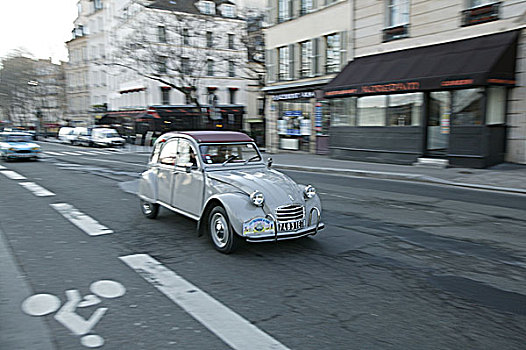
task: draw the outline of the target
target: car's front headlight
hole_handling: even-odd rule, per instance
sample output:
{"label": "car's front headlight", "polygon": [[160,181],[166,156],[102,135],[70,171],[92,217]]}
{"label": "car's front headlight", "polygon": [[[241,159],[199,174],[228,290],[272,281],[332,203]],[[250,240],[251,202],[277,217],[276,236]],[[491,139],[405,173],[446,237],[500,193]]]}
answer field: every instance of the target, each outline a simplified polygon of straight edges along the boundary
{"label": "car's front headlight", "polygon": [[32,147],[32,150],[40,150],[40,147]]}
{"label": "car's front headlight", "polygon": [[9,151],[16,151],[16,148],[10,147],[12,148],[8,148]]}
{"label": "car's front headlight", "polygon": [[250,198],[253,204],[257,206],[261,206],[263,205],[265,200],[262,192],[255,190],[250,196]]}
{"label": "car's front headlight", "polygon": [[309,185],[307,186],[306,186],[304,190],[304,194],[305,198],[309,199],[314,197],[316,194],[316,190],[313,186]]}

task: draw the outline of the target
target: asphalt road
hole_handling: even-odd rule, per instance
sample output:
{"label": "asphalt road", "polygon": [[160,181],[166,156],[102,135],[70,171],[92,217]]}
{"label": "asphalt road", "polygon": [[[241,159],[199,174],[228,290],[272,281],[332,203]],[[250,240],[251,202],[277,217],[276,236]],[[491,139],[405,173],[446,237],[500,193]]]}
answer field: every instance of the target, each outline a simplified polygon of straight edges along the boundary
{"label": "asphalt road", "polygon": [[[524,349],[526,333],[526,197],[396,181],[354,178],[311,173],[286,172],[297,181],[315,185],[322,198],[326,229],[315,237],[277,244],[245,244],[233,255],[223,255],[216,252],[205,237],[197,238],[195,222],[163,209],[155,221],[142,217],[134,191],[138,174],[143,170],[148,155],[126,150],[109,151],[45,143],[46,158],[38,162],[8,162],[0,165],[25,177],[19,181],[0,173],[0,231],[29,288],[11,291],[3,280],[0,306],[12,315],[10,325],[0,330],[2,344],[12,344],[29,335],[50,338],[50,349],[76,349],[97,346],[110,349],[256,349],[262,344],[270,348],[312,349]],[[76,310],[64,312],[58,307],[41,310],[20,307],[30,305],[31,296],[42,294],[64,307],[68,290],[77,290],[83,299]],[[65,204],[76,208],[72,220],[92,219],[99,235],[89,235],[60,213]],[[237,335],[229,333],[229,322],[215,322],[220,315],[236,315]],[[131,268],[126,259],[146,257],[156,260],[161,266],[150,262],[139,268]],[[36,196],[26,182],[33,182],[55,195]],[[190,284],[185,293],[174,292],[178,280]],[[248,346],[234,341],[236,336],[257,339]],[[23,328],[36,321],[41,322],[43,332]],[[172,275],[171,291],[162,288]],[[188,306],[194,299],[198,305]],[[50,204],[64,203],[62,207]]]}

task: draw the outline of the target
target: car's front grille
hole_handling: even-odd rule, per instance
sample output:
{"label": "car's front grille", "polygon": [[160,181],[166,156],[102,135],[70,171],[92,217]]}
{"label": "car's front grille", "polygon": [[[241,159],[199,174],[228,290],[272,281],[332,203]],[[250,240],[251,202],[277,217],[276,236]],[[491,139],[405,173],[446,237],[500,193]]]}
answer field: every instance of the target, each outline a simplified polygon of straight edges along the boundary
{"label": "car's front grille", "polygon": [[299,205],[289,205],[285,206],[277,207],[276,212],[276,217],[278,222],[294,221],[303,219],[305,215],[305,209],[303,206]]}

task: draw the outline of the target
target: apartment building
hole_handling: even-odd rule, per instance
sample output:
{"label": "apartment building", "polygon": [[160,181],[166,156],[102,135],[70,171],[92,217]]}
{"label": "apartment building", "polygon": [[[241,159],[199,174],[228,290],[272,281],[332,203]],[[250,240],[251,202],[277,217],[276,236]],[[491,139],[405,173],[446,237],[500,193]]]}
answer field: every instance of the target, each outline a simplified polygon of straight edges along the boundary
{"label": "apartment building", "polygon": [[331,105],[330,152],[334,158],[410,164],[422,158],[438,159],[442,164],[482,168],[505,161],[526,164],[526,1],[513,0],[505,1],[471,0],[458,1],[402,0],[375,1],[357,0],[351,4],[354,21],[352,49],[355,58],[324,88],[324,96]]}
{"label": "apartment building", "polygon": [[353,55],[352,48],[353,3],[349,0],[269,0],[268,11],[268,27],[265,31],[266,48],[267,84],[263,90],[270,100],[266,107],[266,146],[269,151],[287,150],[324,153],[328,151],[328,132],[329,118],[323,107],[324,102],[322,88],[338,74]]}

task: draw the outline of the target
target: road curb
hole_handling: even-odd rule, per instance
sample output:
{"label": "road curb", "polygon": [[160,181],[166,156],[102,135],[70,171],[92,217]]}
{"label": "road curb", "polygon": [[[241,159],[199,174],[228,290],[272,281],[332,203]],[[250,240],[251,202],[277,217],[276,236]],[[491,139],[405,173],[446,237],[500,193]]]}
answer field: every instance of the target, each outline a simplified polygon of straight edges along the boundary
{"label": "road curb", "polygon": [[479,184],[475,184],[450,181],[425,175],[402,173],[386,172],[362,170],[350,169],[315,167],[310,167],[291,165],[286,165],[274,164],[273,167],[277,169],[286,170],[291,170],[311,172],[321,173],[338,174],[351,176],[375,178],[419,182],[444,185],[474,189],[495,191],[509,193],[526,195],[526,190],[514,188],[502,187]]}

